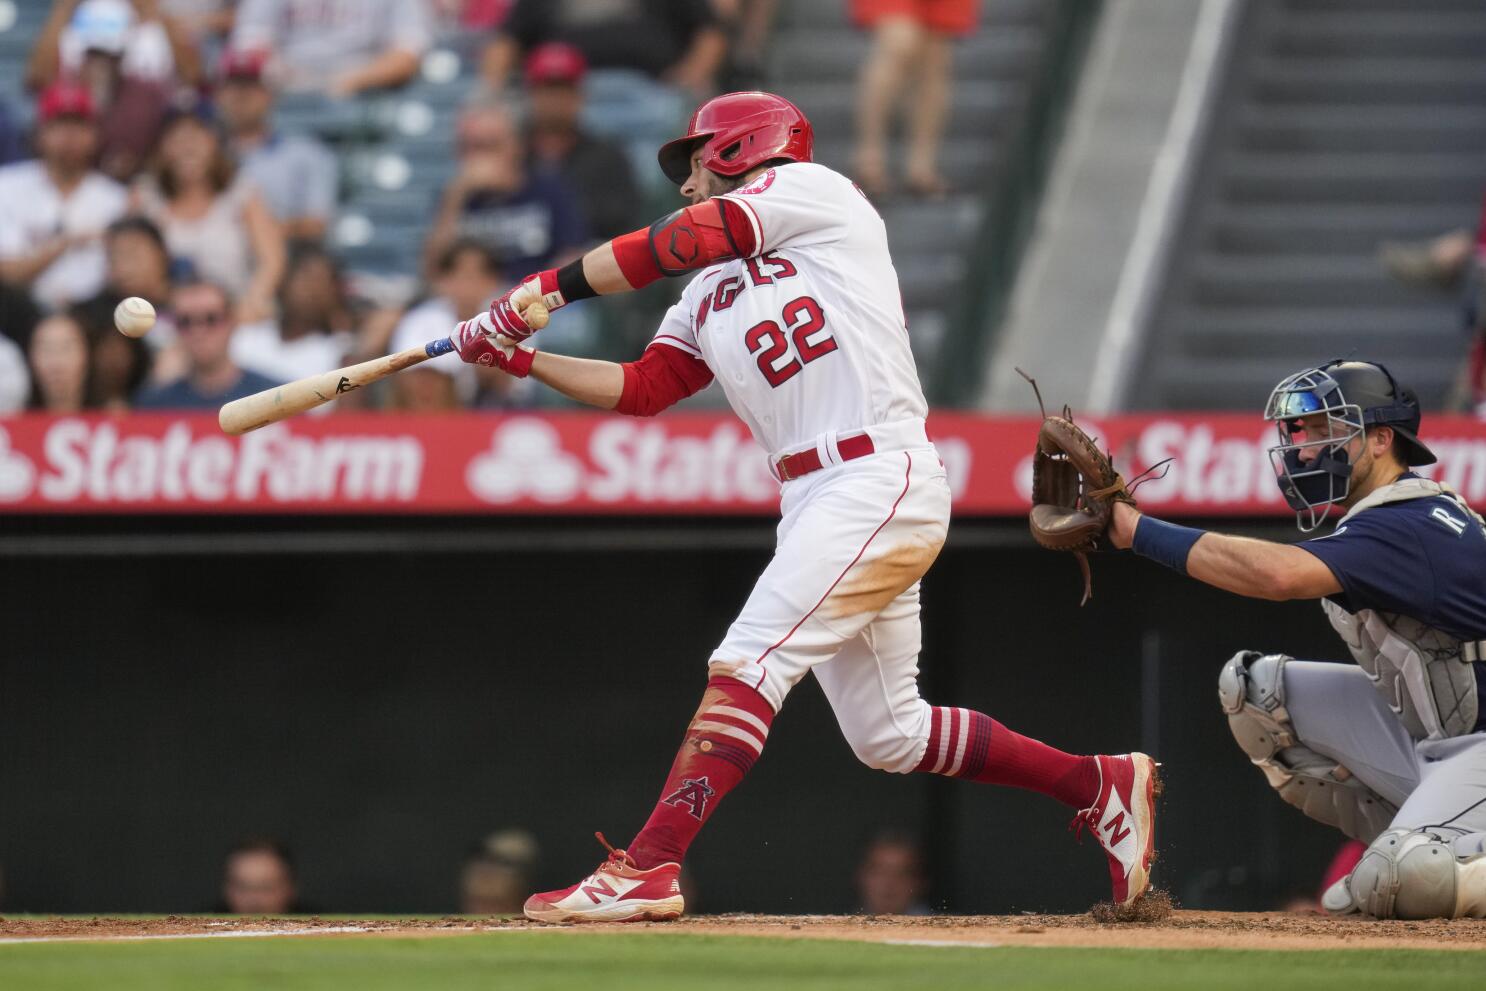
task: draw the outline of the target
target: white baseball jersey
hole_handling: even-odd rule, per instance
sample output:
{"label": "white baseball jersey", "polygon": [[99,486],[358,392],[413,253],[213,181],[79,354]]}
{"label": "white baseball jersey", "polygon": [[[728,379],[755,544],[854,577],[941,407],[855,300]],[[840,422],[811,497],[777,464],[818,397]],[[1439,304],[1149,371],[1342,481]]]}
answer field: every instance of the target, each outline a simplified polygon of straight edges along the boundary
{"label": "white baseball jersey", "polygon": [[695,276],[663,321],[654,340],[704,360],[759,444],[776,456],[811,446],[822,434],[847,434],[869,426],[923,420],[928,412],[909,344],[899,288],[882,219],[851,180],[820,164],[796,163],[770,168],[749,184],[723,197],[742,206],[753,227],[758,256],[711,266]]}

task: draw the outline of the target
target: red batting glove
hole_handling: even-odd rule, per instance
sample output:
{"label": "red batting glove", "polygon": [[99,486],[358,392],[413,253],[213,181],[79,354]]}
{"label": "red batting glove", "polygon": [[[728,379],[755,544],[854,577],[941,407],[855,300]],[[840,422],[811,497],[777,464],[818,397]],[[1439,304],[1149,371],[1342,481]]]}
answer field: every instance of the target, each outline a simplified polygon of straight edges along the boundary
{"label": "red batting glove", "polygon": [[530,299],[516,299],[518,293],[525,289],[525,285],[518,285],[491,303],[488,313],[468,322],[479,324],[485,334],[492,336],[501,336],[518,343],[526,340],[534,331],[525,321],[519,311],[529,305]]}
{"label": "red batting glove", "polygon": [[496,367],[515,377],[524,378],[529,374],[535,352],[502,334],[488,334],[483,326],[485,317],[477,318],[461,322],[450,337],[461,359],[466,363]]}
{"label": "red batting glove", "polygon": [[565,306],[568,302],[558,287],[557,273],[555,269],[548,269],[525,278],[504,295],[492,303],[488,315],[487,333],[500,335],[517,342],[525,341],[536,330],[529,326],[522,315],[531,304],[541,300],[550,312]]}

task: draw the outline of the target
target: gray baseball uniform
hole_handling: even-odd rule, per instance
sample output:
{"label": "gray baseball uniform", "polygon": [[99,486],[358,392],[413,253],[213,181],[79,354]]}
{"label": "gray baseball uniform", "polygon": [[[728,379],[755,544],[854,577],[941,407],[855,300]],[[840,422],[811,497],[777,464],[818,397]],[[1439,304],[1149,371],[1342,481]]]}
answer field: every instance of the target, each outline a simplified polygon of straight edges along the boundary
{"label": "gray baseball uniform", "polygon": [[1220,678],[1220,696],[1237,740],[1285,800],[1317,819],[1371,845],[1354,873],[1329,891],[1324,903],[1332,911],[1360,910],[1385,917],[1486,916],[1486,522],[1449,489],[1411,473],[1359,501],[1330,534],[1298,545],[1326,563],[1343,590],[1322,603],[1331,622],[1346,643],[1357,665],[1321,663],[1244,651],[1228,663]]}

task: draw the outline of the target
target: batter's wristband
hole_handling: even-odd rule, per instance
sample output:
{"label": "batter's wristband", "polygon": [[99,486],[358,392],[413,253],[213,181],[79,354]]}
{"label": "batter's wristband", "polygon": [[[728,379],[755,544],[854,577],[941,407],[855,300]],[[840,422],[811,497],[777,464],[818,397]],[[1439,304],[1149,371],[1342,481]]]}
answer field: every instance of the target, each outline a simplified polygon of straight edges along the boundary
{"label": "batter's wristband", "polygon": [[583,268],[582,256],[557,270],[556,275],[557,287],[566,303],[594,297],[598,295],[589,282]]}
{"label": "batter's wristband", "polygon": [[1177,525],[1142,515],[1137,522],[1131,549],[1137,554],[1151,559],[1183,574],[1187,574],[1187,561],[1193,546],[1206,531]]}

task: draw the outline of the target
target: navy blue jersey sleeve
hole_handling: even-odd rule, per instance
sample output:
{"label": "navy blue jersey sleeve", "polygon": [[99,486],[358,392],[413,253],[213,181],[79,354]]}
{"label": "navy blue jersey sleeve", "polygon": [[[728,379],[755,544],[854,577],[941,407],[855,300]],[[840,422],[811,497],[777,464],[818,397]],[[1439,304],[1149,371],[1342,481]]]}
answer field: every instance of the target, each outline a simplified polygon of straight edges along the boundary
{"label": "navy blue jersey sleeve", "polygon": [[1435,579],[1428,556],[1416,533],[1408,511],[1400,512],[1390,506],[1363,512],[1339,525],[1333,533],[1301,543],[1300,547],[1318,557],[1334,574],[1343,592],[1330,598],[1350,612],[1366,609],[1383,610],[1423,618],[1435,612]]}

